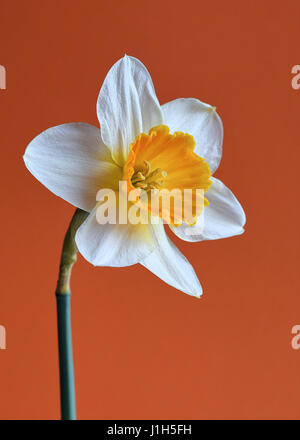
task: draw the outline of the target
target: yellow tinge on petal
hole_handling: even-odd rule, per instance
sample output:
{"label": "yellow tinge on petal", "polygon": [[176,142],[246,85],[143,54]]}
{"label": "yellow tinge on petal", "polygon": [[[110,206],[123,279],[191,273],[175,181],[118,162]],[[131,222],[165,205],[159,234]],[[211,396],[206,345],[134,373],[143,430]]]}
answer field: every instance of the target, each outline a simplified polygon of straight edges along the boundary
{"label": "yellow tinge on petal", "polygon": [[[210,188],[211,184],[211,172],[208,164],[205,160],[194,153],[195,143],[193,136],[178,131],[171,135],[169,128],[165,125],[160,125],[151,129],[148,134],[141,133],[130,147],[130,152],[123,169],[123,178],[127,183],[127,187],[128,191],[138,188],[152,194],[165,191],[176,193],[181,195],[180,209],[176,208],[175,203],[170,205],[168,212],[160,204],[156,214],[166,221],[176,226],[181,223],[180,218],[189,224],[195,223],[195,220],[191,222],[191,218],[195,219],[201,214],[203,207],[209,204],[208,200],[202,195],[202,206],[200,210],[196,201],[196,190],[202,190],[202,194]],[[191,190],[193,197],[188,199],[184,190]],[[149,197],[147,208],[153,215],[153,208],[151,211],[151,198]]]}

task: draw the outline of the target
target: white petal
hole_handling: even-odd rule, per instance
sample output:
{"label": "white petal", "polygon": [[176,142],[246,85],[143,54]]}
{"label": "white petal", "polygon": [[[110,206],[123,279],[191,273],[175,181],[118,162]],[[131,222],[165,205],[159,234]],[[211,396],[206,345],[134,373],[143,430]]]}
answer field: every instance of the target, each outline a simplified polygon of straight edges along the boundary
{"label": "white petal", "polygon": [[170,240],[165,232],[163,225],[156,226],[156,232],[159,244],[152,253],[141,261],[141,264],[168,284],[190,295],[198,297],[202,296],[202,288],[192,266],[185,257]]}
{"label": "white petal", "polygon": [[50,190],[73,205],[87,211],[91,211],[95,204],[97,191],[102,187],[111,187],[112,181],[118,181],[121,176],[121,169],[113,162],[109,149],[103,144],[99,128],[83,123],[69,123],[50,128],[43,132],[31,141],[26,150],[24,156],[25,163],[30,172],[43,184]]}
{"label": "white petal", "polygon": [[205,207],[202,215],[194,226],[190,227],[184,224],[176,228],[171,226],[172,231],[180,238],[186,241],[196,242],[198,241],[220,239],[242,234],[244,231],[243,225],[244,227],[246,219],[243,209],[238,201],[231,191],[219,180],[215,178],[212,178],[213,182],[212,186],[205,194],[210,203],[208,207]]}
{"label": "white petal", "polygon": [[133,225],[129,223],[124,225],[118,224],[108,224],[100,225],[97,221],[96,215],[97,205],[82,225],[78,228],[75,239],[78,249],[85,259],[96,266],[105,266],[120,267],[129,266],[137,263],[151,253],[157,245],[151,225]]}
{"label": "white petal", "polygon": [[116,162],[122,167],[128,156],[130,144],[134,141],[139,134],[143,132],[147,133],[151,127],[161,124],[163,120],[161,108],[155,93],[154,87],[149,73],[146,68],[138,59],[126,55],[112,66],[105,79],[99,94],[97,105],[97,112],[100,123],[103,142],[109,147]]}
{"label": "white petal", "polygon": [[198,100],[193,98],[181,98],[167,103],[162,106],[165,124],[170,128],[171,132],[181,131],[192,135],[196,142],[195,153],[204,158],[209,164],[212,174],[218,168],[222,154],[223,132],[223,127],[221,119],[213,107]]}

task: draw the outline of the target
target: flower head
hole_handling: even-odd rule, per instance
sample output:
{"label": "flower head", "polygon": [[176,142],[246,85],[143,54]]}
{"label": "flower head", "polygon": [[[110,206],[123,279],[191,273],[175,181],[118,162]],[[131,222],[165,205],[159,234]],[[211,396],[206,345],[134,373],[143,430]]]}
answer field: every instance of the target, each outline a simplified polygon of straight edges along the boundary
{"label": "flower head", "polygon": [[[75,238],[78,249],[85,258],[94,265],[120,267],[140,263],[167,283],[191,295],[200,297],[202,288],[192,267],[168,237],[163,224],[168,222],[172,231],[180,238],[187,241],[198,241],[223,238],[241,234],[244,230],[245,217],[242,207],[229,189],[220,181],[212,176],[220,162],[222,153],[223,127],[215,108],[196,99],[178,99],[160,106],[149,73],[141,62],[133,57],[125,56],[113,65],[105,79],[97,100],[97,112],[101,129],[85,123],[70,123],[51,128],[38,135],[27,147],[24,157],[25,163],[30,172],[50,190],[73,205],[91,213],[78,230]],[[114,192],[118,201],[121,197],[120,182],[126,182],[126,192],[137,192],[137,198],[128,203],[147,213],[148,222],[119,221],[100,224],[96,217],[99,203],[97,196],[99,190],[106,188]],[[180,194],[180,202],[165,206],[149,201],[149,195],[164,192]],[[194,196],[198,190],[202,193],[200,209]],[[188,190],[192,191],[192,198],[186,195]],[[183,208],[185,214],[180,217]]]}

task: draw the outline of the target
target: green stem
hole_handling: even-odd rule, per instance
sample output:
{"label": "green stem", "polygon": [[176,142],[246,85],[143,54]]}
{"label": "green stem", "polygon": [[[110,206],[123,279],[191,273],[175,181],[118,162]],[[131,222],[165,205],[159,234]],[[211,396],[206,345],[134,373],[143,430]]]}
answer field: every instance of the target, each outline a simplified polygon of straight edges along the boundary
{"label": "green stem", "polygon": [[63,295],[56,295],[57,301],[58,340],[59,350],[60,383],[61,414],[61,420],[76,420],[76,412],[75,391],[74,374],[71,327],[70,295],[71,294],[65,294]]}
{"label": "green stem", "polygon": [[60,383],[61,415],[62,420],[76,420],[76,414],[75,391],[73,358],[71,324],[71,317],[70,302],[71,298],[70,281],[72,268],[77,259],[77,249],[75,241],[75,234],[78,228],[86,218],[88,214],[84,211],[77,209],[72,219],[64,240],[61,258],[58,281],[56,290],[57,308],[58,337],[59,355]]}

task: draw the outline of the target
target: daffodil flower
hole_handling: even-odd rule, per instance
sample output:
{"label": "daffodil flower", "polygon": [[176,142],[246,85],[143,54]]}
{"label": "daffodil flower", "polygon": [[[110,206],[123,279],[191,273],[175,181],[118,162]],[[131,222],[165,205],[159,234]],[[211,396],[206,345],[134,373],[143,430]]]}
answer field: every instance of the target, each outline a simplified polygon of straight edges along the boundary
{"label": "daffodil flower", "polygon": [[139,263],[172,286],[193,296],[200,297],[202,289],[192,266],[166,235],[162,212],[157,215],[161,217],[158,224],[120,224],[99,224],[96,217],[98,203],[95,196],[101,188],[110,188],[118,193],[119,181],[127,181],[130,188],[142,188],[147,191],[154,188],[202,189],[205,193],[204,208],[193,227],[184,222],[179,226],[169,225],[172,231],[181,239],[193,242],[223,238],[241,234],[244,230],[245,217],[242,207],[229,189],[219,180],[211,176],[219,166],[222,154],[223,129],[221,120],[215,108],[196,99],[177,99],[160,106],[149,73],[143,64],[136,58],[124,56],[110,70],[105,79],[97,100],[97,113],[101,128],[84,123],[69,123],[50,128],[39,135],[28,145],[24,157],[25,164],[31,173],[50,190],[76,207],[89,212],[89,216],[78,229],[75,239],[79,251],[92,265],[122,267]]}

